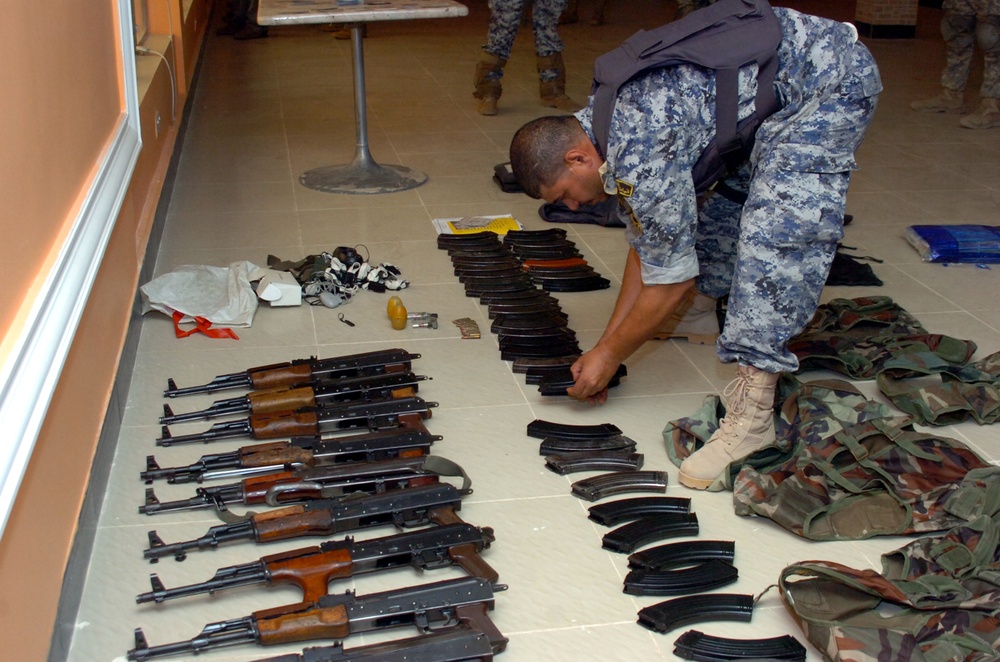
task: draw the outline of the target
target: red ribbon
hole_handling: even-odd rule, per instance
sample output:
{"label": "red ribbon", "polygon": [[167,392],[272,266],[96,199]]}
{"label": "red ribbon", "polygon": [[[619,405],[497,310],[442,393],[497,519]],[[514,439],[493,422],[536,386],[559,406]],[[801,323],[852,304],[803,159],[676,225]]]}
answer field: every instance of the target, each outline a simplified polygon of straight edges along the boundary
{"label": "red ribbon", "polygon": [[176,335],[180,339],[200,332],[211,338],[224,338],[239,339],[235,332],[230,328],[211,328],[213,323],[203,317],[194,317],[193,320],[196,326],[188,330],[181,329],[180,322],[185,316],[183,312],[175,311],[172,316]]}

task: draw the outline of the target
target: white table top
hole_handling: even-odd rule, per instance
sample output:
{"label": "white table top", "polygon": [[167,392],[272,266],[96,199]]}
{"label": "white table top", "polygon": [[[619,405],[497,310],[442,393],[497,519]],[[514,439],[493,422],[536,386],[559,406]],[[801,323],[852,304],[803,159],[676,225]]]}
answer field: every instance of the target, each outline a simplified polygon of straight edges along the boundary
{"label": "white table top", "polygon": [[363,0],[359,1],[339,0],[259,0],[257,23],[264,26],[279,25],[342,23],[456,17],[468,15],[468,7],[453,0]]}

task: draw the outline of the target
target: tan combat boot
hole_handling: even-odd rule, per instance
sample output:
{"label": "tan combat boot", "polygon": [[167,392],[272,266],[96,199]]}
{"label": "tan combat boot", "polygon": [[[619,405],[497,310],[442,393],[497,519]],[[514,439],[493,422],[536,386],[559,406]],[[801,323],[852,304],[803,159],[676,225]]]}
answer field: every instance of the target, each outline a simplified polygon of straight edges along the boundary
{"label": "tan combat boot", "polygon": [[998,100],[994,98],[983,98],[978,109],[973,113],[962,117],[959,122],[962,127],[973,129],[987,129],[1000,126],[1000,107],[998,107]]}
{"label": "tan combat boot", "polygon": [[475,86],[474,97],[479,100],[477,107],[479,114],[490,116],[497,114],[497,103],[502,93],[501,76],[507,61],[489,53],[483,52],[481,60],[477,63],[475,75]]}
{"label": "tan combat boot", "polygon": [[540,101],[543,106],[555,108],[568,112],[575,112],[581,109],[582,105],[573,100],[565,94],[566,72],[561,53],[554,53],[547,56],[536,56],[537,69],[539,73],[548,70],[555,70],[559,73],[556,79],[548,81],[540,81]]}
{"label": "tan combat boot", "polygon": [[727,386],[723,394],[726,402],[727,412],[719,424],[719,428],[703,446],[683,461],[680,467],[680,483],[692,489],[706,489],[734,462],[742,459],[759,450],[775,443],[773,412],[775,389],[780,375],[765,372],[752,366],[738,365],[737,378]]}
{"label": "tan combat boot", "polygon": [[941,94],[927,99],[915,101],[911,103],[911,109],[922,112],[947,113],[957,113],[964,112],[963,90],[952,90],[944,87]]}
{"label": "tan combat boot", "polygon": [[716,300],[691,289],[687,298],[678,307],[667,321],[651,338],[659,340],[665,340],[673,338],[686,338],[688,342],[707,345],[715,343],[720,334],[718,318],[716,311]]}

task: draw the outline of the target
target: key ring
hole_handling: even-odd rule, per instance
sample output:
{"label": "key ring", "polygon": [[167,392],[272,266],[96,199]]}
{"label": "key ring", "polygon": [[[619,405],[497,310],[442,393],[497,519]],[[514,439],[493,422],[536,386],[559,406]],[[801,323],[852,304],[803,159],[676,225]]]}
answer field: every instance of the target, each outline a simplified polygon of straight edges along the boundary
{"label": "key ring", "polygon": [[355,324],[349,320],[345,318],[345,314],[341,311],[338,315],[338,319],[345,324],[354,328]]}

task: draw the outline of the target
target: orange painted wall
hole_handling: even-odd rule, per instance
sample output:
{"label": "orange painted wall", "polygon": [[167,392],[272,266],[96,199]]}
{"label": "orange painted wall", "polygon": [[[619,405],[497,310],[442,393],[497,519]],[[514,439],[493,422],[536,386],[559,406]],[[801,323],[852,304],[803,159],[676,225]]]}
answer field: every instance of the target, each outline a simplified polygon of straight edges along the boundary
{"label": "orange painted wall", "polygon": [[60,244],[75,216],[79,194],[121,114],[115,18],[110,0],[9,0],[4,3],[4,19],[0,24],[0,88],[0,139],[4,156],[0,161],[0,199],[5,202],[1,222],[4,236],[4,287],[0,288],[0,329],[9,330],[24,302],[24,293],[34,290],[36,277],[48,272],[39,268],[51,264],[53,246]]}
{"label": "orange painted wall", "polygon": [[[116,4],[111,0],[6,0],[0,33],[0,151],[0,234],[3,238],[3,285],[0,289],[0,359],[21,331],[23,318],[48,275],[123,112]],[[46,659],[54,629],[63,578],[129,322],[140,269],[167,166],[177,137],[175,124],[157,136],[150,128],[156,111],[170,121],[171,83],[164,70],[156,75],[141,108],[143,148],[80,324],[0,543],[0,615],[6,634],[2,659],[33,661]],[[196,0],[203,23],[212,0]],[[182,16],[181,0],[176,0],[176,17]],[[189,52],[197,52],[197,44],[187,44]],[[178,110],[184,106],[184,94],[178,98]]]}

